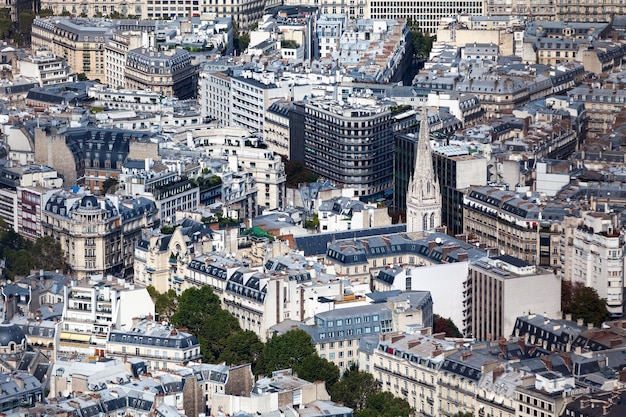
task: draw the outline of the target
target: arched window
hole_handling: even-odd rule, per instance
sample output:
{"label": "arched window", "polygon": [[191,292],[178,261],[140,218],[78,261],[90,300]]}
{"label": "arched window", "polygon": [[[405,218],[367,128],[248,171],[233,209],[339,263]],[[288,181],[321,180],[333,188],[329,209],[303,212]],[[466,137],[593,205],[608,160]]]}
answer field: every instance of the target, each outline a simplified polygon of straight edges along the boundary
{"label": "arched window", "polygon": [[424,214],[423,219],[422,231],[423,229],[424,231],[428,229],[428,214]]}
{"label": "arched window", "polygon": [[432,213],[430,217],[430,227],[431,229],[435,227],[435,213]]}

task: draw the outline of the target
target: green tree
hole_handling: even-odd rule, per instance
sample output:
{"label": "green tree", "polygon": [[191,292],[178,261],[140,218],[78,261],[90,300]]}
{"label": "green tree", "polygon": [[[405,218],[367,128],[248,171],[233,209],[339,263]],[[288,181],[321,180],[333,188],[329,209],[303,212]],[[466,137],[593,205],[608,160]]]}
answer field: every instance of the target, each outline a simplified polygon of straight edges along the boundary
{"label": "green tree", "polygon": [[300,162],[286,161],[285,164],[286,181],[288,186],[297,188],[298,184],[315,182],[320,177],[305,167],[304,163]]}
{"label": "green tree", "polygon": [[250,331],[242,331],[229,335],[225,341],[225,348],[218,357],[219,362],[224,362],[230,365],[239,365],[249,363],[255,365],[257,361],[262,353],[264,348],[263,344],[256,334]]}
{"label": "green tree", "polygon": [[235,333],[242,331],[235,317],[221,308],[220,300],[208,285],[199,289],[195,288],[188,289],[179,297],[177,311],[172,315],[171,322],[178,327],[184,327],[198,338],[204,362],[214,362],[221,354],[225,350],[228,337]]}
{"label": "green tree", "polygon": [[562,291],[569,297],[568,292],[571,291],[571,298],[567,304],[567,300],[562,306],[562,312],[572,314],[573,320],[583,319],[585,323],[592,323],[597,326],[599,326],[610,317],[607,307],[606,299],[601,298],[594,288],[584,286],[580,283],[573,284],[564,282],[562,283],[566,286],[571,286],[571,290],[567,289],[563,290],[562,284]]}
{"label": "green tree", "polygon": [[419,59],[426,59],[429,55],[436,37],[432,37],[427,33],[423,32],[420,28],[417,22],[410,18],[407,19],[407,24],[411,33],[411,37],[412,39],[415,56]]}
{"label": "green tree", "polygon": [[51,236],[45,236],[38,239],[33,246],[31,251],[34,262],[34,267],[38,269],[53,270],[64,270],[66,266],[65,259],[65,255],[59,242]]}
{"label": "green tree", "polygon": [[32,25],[34,20],[36,16],[32,10],[24,10],[19,13],[18,18],[18,24],[19,32],[27,39],[29,39],[32,31]]}
{"label": "green tree", "polygon": [[102,191],[102,195],[105,195],[107,192],[114,191],[119,182],[118,178],[114,177],[109,177],[103,182]]}
{"label": "green tree", "polygon": [[80,81],[88,81],[89,79],[86,75],[85,73],[78,73],[77,76],[77,80]]}
{"label": "green tree", "polygon": [[287,368],[296,369],[303,359],[316,354],[316,351],[309,334],[303,330],[295,329],[273,337],[266,342],[264,350],[255,370],[256,374],[269,375],[274,371]]}
{"label": "green tree", "polygon": [[17,32],[13,32],[11,36],[13,42],[19,46],[23,46],[25,41],[25,40],[24,36],[21,33]]}
{"label": "green tree", "polygon": [[323,358],[316,354],[313,354],[302,359],[302,361],[293,368],[298,372],[298,377],[311,382],[320,381],[325,381],[327,389],[331,390],[334,385],[338,382],[340,375],[340,370],[335,364]]}
{"label": "green tree", "polygon": [[444,318],[434,313],[433,318],[433,333],[445,333],[445,337],[462,337],[462,335],[458,328],[450,318]]}
{"label": "green tree", "polygon": [[176,310],[178,299],[176,292],[174,290],[170,290],[164,293],[160,293],[152,286],[148,286],[147,290],[155,304],[155,312],[159,320],[170,320],[172,316]]}
{"label": "green tree", "polygon": [[402,398],[396,397],[391,392],[375,392],[367,397],[366,406],[364,410],[355,412],[355,417],[403,417],[407,417],[411,415],[413,411],[408,402]]}
{"label": "green tree", "polygon": [[359,371],[355,364],[347,370],[339,381],[331,388],[330,393],[333,401],[342,403],[346,406],[352,408],[356,411],[360,411],[366,408],[368,396],[380,392],[380,388],[377,381],[370,373]]}
{"label": "green tree", "polygon": [[41,9],[39,13],[39,17],[43,18],[53,16],[54,14],[54,13],[53,9],[49,8],[45,8],[47,9]]}
{"label": "green tree", "polygon": [[250,39],[249,33],[246,31],[240,31],[239,26],[237,22],[233,21],[233,48],[241,54],[246,50],[249,45]]}
{"label": "green tree", "polygon": [[456,413],[453,417],[474,417],[474,415],[472,412],[466,411],[460,411]]}
{"label": "green tree", "polygon": [[10,12],[10,8],[0,8],[0,37],[4,38],[8,37],[13,27],[13,23],[11,19]]}
{"label": "green tree", "polygon": [[11,278],[15,276],[26,276],[34,269],[64,269],[65,265],[64,256],[59,243],[51,237],[43,237],[39,239],[34,243],[22,237],[13,230],[0,218],[0,257],[6,261],[6,275]]}

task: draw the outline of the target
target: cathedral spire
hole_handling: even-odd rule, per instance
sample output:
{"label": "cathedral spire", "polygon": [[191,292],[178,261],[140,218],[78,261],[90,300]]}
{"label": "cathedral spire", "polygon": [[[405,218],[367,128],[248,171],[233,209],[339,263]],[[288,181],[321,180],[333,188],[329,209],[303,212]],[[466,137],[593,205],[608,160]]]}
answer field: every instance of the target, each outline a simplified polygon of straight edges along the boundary
{"label": "cathedral spire", "polygon": [[419,134],[416,149],[415,166],[409,184],[407,194],[407,232],[425,231],[440,226],[441,220],[441,197],[439,183],[434,173],[432,158],[432,153],[430,143],[430,129],[428,115],[428,108],[423,106]]}

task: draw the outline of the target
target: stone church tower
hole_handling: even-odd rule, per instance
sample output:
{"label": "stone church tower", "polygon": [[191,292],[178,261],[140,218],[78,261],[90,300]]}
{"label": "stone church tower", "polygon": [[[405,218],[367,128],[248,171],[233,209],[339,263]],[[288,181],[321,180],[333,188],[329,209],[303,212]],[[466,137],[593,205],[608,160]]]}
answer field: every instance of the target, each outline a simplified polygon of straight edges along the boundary
{"label": "stone church tower", "polygon": [[418,141],[416,148],[416,154],[415,167],[407,191],[407,232],[414,232],[430,230],[441,225],[441,210],[442,203],[439,183],[434,173],[430,143],[430,135],[428,119],[428,111],[427,107],[423,107]]}

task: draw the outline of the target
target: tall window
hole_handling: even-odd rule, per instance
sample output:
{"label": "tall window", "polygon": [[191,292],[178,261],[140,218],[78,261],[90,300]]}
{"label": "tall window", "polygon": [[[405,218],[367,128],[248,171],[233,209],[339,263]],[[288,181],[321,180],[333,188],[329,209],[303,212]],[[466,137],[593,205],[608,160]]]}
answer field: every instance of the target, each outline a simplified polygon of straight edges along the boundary
{"label": "tall window", "polygon": [[431,229],[435,227],[435,213],[432,213],[430,217],[430,227]]}
{"label": "tall window", "polygon": [[424,214],[423,219],[423,223],[422,228],[424,231],[428,229],[428,214]]}

